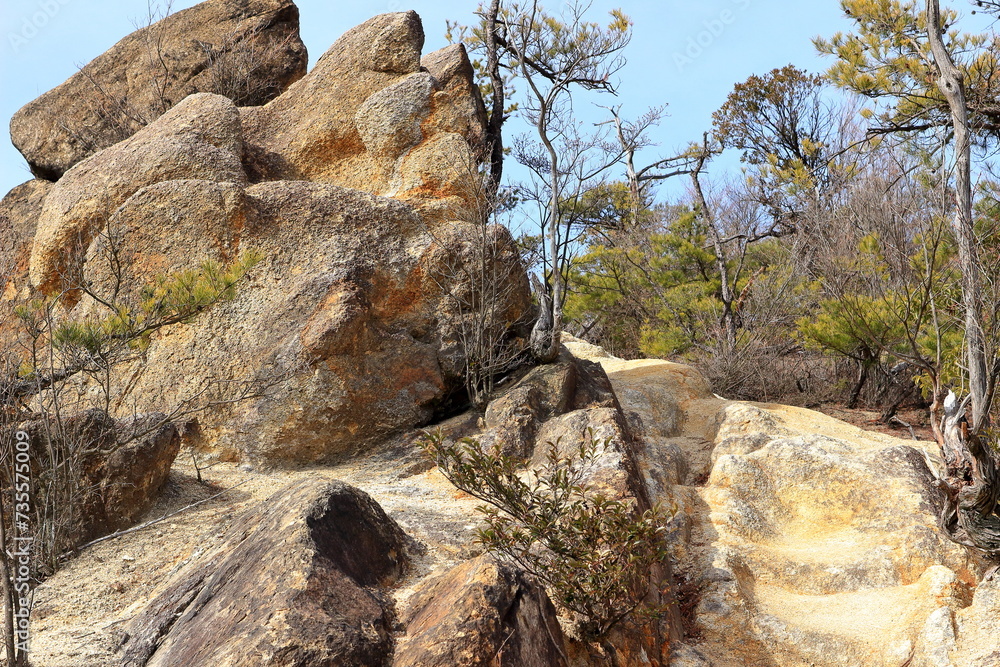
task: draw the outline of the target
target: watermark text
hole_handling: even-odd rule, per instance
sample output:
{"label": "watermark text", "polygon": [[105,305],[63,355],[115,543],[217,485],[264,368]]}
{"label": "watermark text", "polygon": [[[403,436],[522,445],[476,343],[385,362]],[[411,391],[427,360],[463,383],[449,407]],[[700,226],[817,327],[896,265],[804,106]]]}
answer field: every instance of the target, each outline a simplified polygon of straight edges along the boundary
{"label": "watermark text", "polygon": [[673,52],[673,61],[678,72],[682,72],[698,58],[724,34],[728,26],[736,22],[739,13],[749,8],[753,0],[730,0],[731,7],[724,8],[714,17],[702,22],[703,29],[688,39],[683,50]]}
{"label": "watermark text", "polygon": [[16,54],[45,27],[60,11],[62,7],[73,0],[36,0],[36,10],[30,14],[23,17],[20,28],[17,32],[8,32],[7,38],[12,49]]}
{"label": "watermark text", "polygon": [[14,458],[14,510],[13,514],[14,544],[10,554],[13,571],[12,575],[14,595],[14,613],[16,645],[19,653],[28,654],[29,636],[29,625],[32,602],[31,597],[31,569],[32,541],[30,520],[31,510],[30,448],[30,436],[24,431],[17,431]]}

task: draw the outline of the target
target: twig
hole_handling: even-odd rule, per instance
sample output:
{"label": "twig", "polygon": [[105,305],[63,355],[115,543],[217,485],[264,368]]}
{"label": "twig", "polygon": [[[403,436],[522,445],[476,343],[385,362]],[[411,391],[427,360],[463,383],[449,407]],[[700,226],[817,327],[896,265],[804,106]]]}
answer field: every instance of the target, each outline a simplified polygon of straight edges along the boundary
{"label": "twig", "polygon": [[913,440],[919,440],[915,434],[913,427],[908,423],[904,421],[897,416],[894,415],[890,420],[890,422],[896,422],[907,428],[909,431]]}
{"label": "twig", "polygon": [[493,661],[496,661],[498,665],[503,662],[503,652],[504,648],[508,642],[514,634],[516,630],[511,630],[510,632],[501,644],[494,655]]}
{"label": "twig", "polygon": [[63,555],[62,558],[66,558],[72,553],[76,553],[90,546],[135,532],[159,523],[171,518],[179,514],[216,498],[244,484],[250,480],[245,480],[233,486],[209,497],[183,507],[171,513],[145,523],[101,537],[75,548],[72,552]]}

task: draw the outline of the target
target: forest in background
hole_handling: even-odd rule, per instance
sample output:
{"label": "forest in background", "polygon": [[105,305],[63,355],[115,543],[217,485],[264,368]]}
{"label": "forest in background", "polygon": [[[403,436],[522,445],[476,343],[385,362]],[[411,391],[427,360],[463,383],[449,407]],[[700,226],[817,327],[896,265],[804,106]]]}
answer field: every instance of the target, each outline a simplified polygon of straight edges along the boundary
{"label": "forest in background", "polygon": [[[615,102],[616,74],[627,56],[629,17],[614,11],[607,25],[592,22],[578,3],[556,17],[534,3],[481,4],[478,27],[451,29],[473,52],[490,116],[496,209],[520,235],[531,265],[544,276],[540,299],[561,328],[625,358],[660,357],[693,364],[705,373],[719,395],[814,406],[827,402],[877,410],[883,423],[894,421],[901,406],[941,407],[946,392],[969,393],[963,275],[955,223],[960,195],[954,125],[928,35],[925,4],[892,0],[846,0],[840,4],[855,26],[850,33],[816,37],[814,44],[832,63],[826,72],[814,75],[790,64],[736,85],[702,137],[693,137],[687,150],[646,164],[638,162],[651,148],[646,132],[665,117],[666,106],[632,117]],[[994,31],[963,33],[959,13],[946,7],[940,18],[944,45],[963,78],[971,148],[971,197],[984,359],[994,360],[998,325],[1000,178],[994,171],[1000,43]],[[516,115],[532,129],[502,144],[500,126]],[[971,13],[996,17],[996,3],[971,2]],[[583,121],[579,110],[596,106],[606,115],[604,122]],[[520,165],[515,177],[501,180],[503,161]],[[739,168],[725,168],[724,153],[739,155]],[[990,394],[997,366],[990,360]]]}

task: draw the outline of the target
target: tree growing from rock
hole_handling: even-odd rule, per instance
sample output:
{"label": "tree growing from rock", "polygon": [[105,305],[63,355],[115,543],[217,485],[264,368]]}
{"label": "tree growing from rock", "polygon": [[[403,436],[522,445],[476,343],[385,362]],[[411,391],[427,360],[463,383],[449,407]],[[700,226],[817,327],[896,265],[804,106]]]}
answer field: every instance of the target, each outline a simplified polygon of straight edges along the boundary
{"label": "tree growing from rock", "polygon": [[609,139],[607,130],[588,135],[573,111],[573,94],[575,90],[615,93],[614,76],[625,63],[622,52],[631,38],[631,22],[621,10],[614,10],[606,26],[586,20],[587,6],[574,1],[559,15],[548,14],[537,0],[530,2],[491,2],[488,7],[480,6],[481,25],[470,35],[471,49],[485,54],[491,101],[490,130],[491,177],[497,186],[502,169],[500,129],[505,118],[506,82],[500,72],[509,71],[524,90],[516,106],[523,119],[532,127],[533,137],[521,136],[513,147],[513,156],[531,172],[531,182],[517,189],[520,197],[537,206],[535,216],[541,235],[539,250],[542,278],[534,280],[540,312],[530,340],[532,354],[538,361],[551,362],[558,354],[569,271],[582,223],[580,202],[585,192],[599,184],[605,172],[622,159],[624,152]]}
{"label": "tree growing from rock", "polygon": [[968,394],[960,402],[941,388],[933,395],[932,414],[945,413],[940,442],[948,468],[948,480],[941,480],[950,501],[941,522],[952,538],[990,553],[1000,552],[1000,519],[997,515],[1000,486],[997,482],[997,459],[985,433],[1000,366],[985,329],[983,265],[978,255],[978,234],[973,214],[972,187],[972,143],[977,138],[983,143],[995,136],[998,128],[995,109],[997,45],[981,35],[964,35],[953,28],[958,16],[952,10],[941,11],[939,0],[927,0],[922,12],[914,3],[845,0],[842,4],[857,26],[857,33],[816,41],[820,50],[840,58],[828,74],[835,83],[870,98],[889,102],[881,113],[868,112],[877,122],[869,131],[874,134],[917,133],[944,127],[951,133],[954,161],[952,193],[954,214],[952,224],[961,279],[961,306],[964,317],[965,368]]}

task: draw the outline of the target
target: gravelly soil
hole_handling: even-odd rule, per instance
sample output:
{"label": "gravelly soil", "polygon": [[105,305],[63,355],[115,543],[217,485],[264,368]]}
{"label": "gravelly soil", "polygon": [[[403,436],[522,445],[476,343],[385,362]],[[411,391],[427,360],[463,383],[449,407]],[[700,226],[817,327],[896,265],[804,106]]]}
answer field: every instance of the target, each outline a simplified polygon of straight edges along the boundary
{"label": "gravelly soil", "polygon": [[436,470],[429,468],[411,444],[399,441],[369,457],[336,466],[295,470],[262,471],[230,463],[220,463],[202,472],[203,482],[199,483],[190,456],[183,452],[174,465],[163,495],[142,521],[155,519],[226,490],[222,495],[153,526],[84,549],[37,590],[32,624],[31,657],[34,667],[105,667],[116,664],[116,651],[126,624],[187,562],[217,545],[233,519],[241,512],[265,500],[277,490],[305,475],[345,480],[370,494],[425,550],[415,555],[413,572],[394,593],[398,603],[403,604],[418,580],[476,554],[480,550],[474,539],[477,501],[452,487]]}

